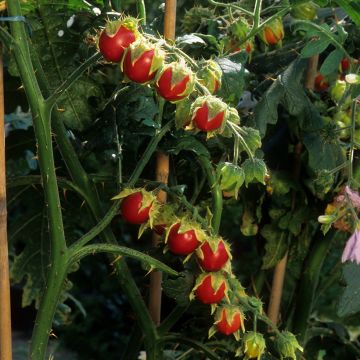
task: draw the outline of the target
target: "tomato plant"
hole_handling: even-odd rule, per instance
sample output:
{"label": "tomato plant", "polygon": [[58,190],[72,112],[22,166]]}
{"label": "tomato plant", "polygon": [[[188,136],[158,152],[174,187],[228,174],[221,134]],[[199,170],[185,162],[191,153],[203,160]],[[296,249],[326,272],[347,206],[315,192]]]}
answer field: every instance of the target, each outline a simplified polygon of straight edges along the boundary
{"label": "tomato plant", "polygon": [[[275,6],[267,1],[224,3],[211,0],[198,7],[186,0],[178,10],[176,37],[163,32],[162,14],[155,3],[138,0],[135,5],[129,1],[63,2],[7,1],[7,12],[0,35],[4,48],[6,84],[6,120],[11,276],[22,290],[22,304],[37,307],[29,355],[29,360],[43,360],[47,355],[47,345],[51,331],[85,358],[134,359],[146,353],[146,359],[180,358],[193,360],[205,357],[213,359],[256,358],[357,358],[360,351],[349,330],[359,320],[351,317],[360,311],[355,295],[358,290],[360,182],[359,159],[359,63],[358,9],[353,2],[332,1],[330,9],[324,1],[302,2],[282,2]],[[168,25],[170,10],[166,1],[164,22]],[[108,258],[93,255],[104,252]]]}

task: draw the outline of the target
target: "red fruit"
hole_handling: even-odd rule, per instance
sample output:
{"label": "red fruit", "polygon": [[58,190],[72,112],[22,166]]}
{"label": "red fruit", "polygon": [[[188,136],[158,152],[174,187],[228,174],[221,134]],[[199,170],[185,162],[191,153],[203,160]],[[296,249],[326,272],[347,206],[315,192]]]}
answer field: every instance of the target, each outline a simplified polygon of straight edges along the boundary
{"label": "red fruit", "polygon": [[124,198],[121,205],[121,212],[124,219],[128,222],[132,224],[140,224],[144,223],[149,220],[149,216],[151,205],[141,210],[142,206],[143,195],[139,191]]}
{"label": "red fruit", "polygon": [[155,77],[156,71],[151,73],[151,67],[153,58],[155,53],[154,49],[144,52],[139,58],[132,62],[131,57],[131,49],[126,53],[123,65],[123,70],[127,77],[131,80],[138,83],[145,83],[151,80]]}
{"label": "red fruit", "polygon": [[221,85],[221,83],[217,80],[215,80],[215,85],[213,93],[216,93],[219,89]]}
{"label": "red fruit", "polygon": [[214,253],[212,249],[207,241],[197,250],[202,253],[202,257],[198,256],[198,261],[201,267],[206,271],[218,271],[222,269],[228,260],[229,256],[226,249],[223,241],[220,241],[215,252]]}
{"label": "red fruit", "polygon": [[240,329],[241,325],[241,316],[240,312],[235,312],[230,320],[229,318],[228,320],[228,315],[226,309],[227,308],[223,308],[221,313],[221,317],[220,321],[216,324],[218,331],[226,335],[229,335],[235,332]]}
{"label": "red fruit", "polygon": [[265,28],[264,31],[264,36],[266,40],[269,45],[276,45],[278,43],[279,39],[270,28]]}
{"label": "red fruit", "polygon": [[109,32],[106,28],[101,34],[99,40],[99,49],[104,58],[109,61],[114,62],[120,62],[123,56],[125,49],[132,43],[136,40],[137,36],[137,32],[130,27],[128,27],[124,24],[119,26],[117,30],[113,32]]}
{"label": "red fruit", "polygon": [[345,72],[349,70],[350,66],[350,60],[347,58],[343,58],[341,61],[341,72]]}
{"label": "red fruit", "polygon": [[155,85],[157,91],[160,96],[169,101],[178,101],[183,99],[189,95],[192,90],[193,86],[193,77],[191,71],[187,68],[179,64],[173,63],[166,66],[158,78]]}
{"label": "red fruit", "polygon": [[204,277],[200,285],[196,288],[195,292],[196,298],[197,296],[198,300],[205,304],[210,304],[217,303],[221,301],[225,295],[225,291],[226,287],[225,285],[225,281],[222,282],[220,286],[217,290],[214,290],[214,289],[212,285],[212,277],[210,273],[208,276]]}
{"label": "red fruit", "polygon": [[267,24],[259,35],[263,42],[267,45],[275,45],[279,43],[280,43],[284,36],[284,31],[282,22],[280,18],[276,18],[269,24]]}
{"label": "red fruit", "polygon": [[323,91],[328,89],[329,85],[328,81],[326,80],[324,76],[319,73],[315,78],[314,85],[315,90],[319,92]]}
{"label": "red fruit", "polygon": [[225,112],[223,111],[218,112],[216,115],[211,118],[209,118],[209,108],[207,102],[204,102],[202,106],[198,109],[197,109],[193,118],[194,125],[200,130],[205,131],[211,131],[217,129],[221,126],[225,116]]}
{"label": "red fruit", "polygon": [[192,253],[200,244],[197,238],[194,230],[189,230],[182,233],[177,232],[182,224],[178,223],[172,226],[168,236],[168,245],[169,249],[173,254],[180,255],[188,255]]}

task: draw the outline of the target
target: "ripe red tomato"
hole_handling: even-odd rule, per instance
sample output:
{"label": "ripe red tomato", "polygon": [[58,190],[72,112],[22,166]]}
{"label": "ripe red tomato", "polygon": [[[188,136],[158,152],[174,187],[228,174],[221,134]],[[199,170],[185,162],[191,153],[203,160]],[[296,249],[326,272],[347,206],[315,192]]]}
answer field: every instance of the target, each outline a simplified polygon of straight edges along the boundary
{"label": "ripe red tomato", "polygon": [[149,218],[150,208],[151,210],[151,205],[141,210],[142,206],[143,195],[140,192],[136,192],[127,196],[127,197],[123,199],[121,206],[121,212],[124,219],[128,222],[132,224],[141,224],[146,222]]}
{"label": "ripe red tomato", "polygon": [[175,74],[173,74],[173,70],[172,66],[168,66],[161,74],[155,85],[157,91],[160,96],[169,101],[176,101],[180,100],[184,98],[188,95],[187,86],[191,79],[190,75],[185,75],[181,77],[179,81],[174,84],[172,83],[172,79]]}
{"label": "ripe red tomato", "polygon": [[180,255],[188,255],[192,253],[200,244],[197,238],[194,230],[189,230],[183,233],[179,233],[178,231],[181,225],[182,224],[178,223],[171,227],[168,237],[168,245],[169,249],[173,254]]}
{"label": "ripe red tomato", "polygon": [[126,54],[124,60],[123,66],[123,70],[127,77],[131,80],[138,83],[145,83],[153,79],[156,75],[156,71],[151,72],[151,67],[155,52],[155,50],[153,49],[146,51],[137,59],[133,63],[131,60],[131,49],[129,49]]}
{"label": "ripe red tomato", "polygon": [[221,312],[221,317],[220,321],[216,324],[218,331],[226,335],[229,335],[235,332],[240,329],[241,325],[241,316],[240,312],[235,312],[233,315],[232,319],[228,319],[228,315],[225,307]]}
{"label": "ripe red tomato", "polygon": [[219,128],[224,120],[225,115],[224,111],[221,111],[216,114],[213,118],[209,119],[209,108],[207,102],[204,102],[202,106],[198,108],[193,118],[193,121],[195,125],[199,130],[206,131],[211,131]]}
{"label": "ripe red tomato", "polygon": [[122,24],[117,31],[113,34],[108,34],[106,30],[103,30],[100,36],[99,41],[99,49],[104,58],[109,61],[114,62],[120,62],[123,56],[125,50],[130,44],[136,40],[136,34],[133,30],[129,29]]}
{"label": "ripe red tomato", "polygon": [[226,249],[223,241],[220,241],[215,252],[211,248],[208,242],[204,242],[202,246],[198,250],[202,252],[203,258],[198,256],[198,261],[201,267],[206,271],[217,271],[221,270],[228,260],[229,256]]}
{"label": "ripe red tomato", "polygon": [[212,277],[210,273],[209,275],[204,278],[199,286],[196,288],[195,293],[198,300],[205,304],[210,304],[217,303],[221,301],[225,295],[225,281],[221,283],[221,284],[217,291],[215,291],[212,285]]}
{"label": "ripe red tomato", "polygon": [[349,70],[350,66],[350,61],[349,59],[345,57],[345,59],[344,57],[341,61],[340,67],[341,65],[341,72],[345,72]]}

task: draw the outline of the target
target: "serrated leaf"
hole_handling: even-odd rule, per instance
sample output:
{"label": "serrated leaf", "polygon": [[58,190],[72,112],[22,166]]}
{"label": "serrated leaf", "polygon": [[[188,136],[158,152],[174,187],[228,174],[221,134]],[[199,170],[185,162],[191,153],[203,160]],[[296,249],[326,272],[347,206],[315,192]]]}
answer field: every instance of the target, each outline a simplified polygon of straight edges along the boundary
{"label": "serrated leaf", "polygon": [[162,286],[164,293],[169,297],[175,299],[178,305],[182,306],[186,306],[189,302],[189,296],[192,290],[194,283],[194,275],[189,272],[182,272],[178,278],[174,279],[169,278],[164,280]]}
{"label": "serrated leaf", "polygon": [[344,265],[343,270],[343,277],[347,284],[345,289],[339,301],[338,314],[341,317],[352,315],[360,311],[360,265],[351,262]]}
{"label": "serrated leaf", "polygon": [[[255,151],[261,147],[261,139],[260,134],[258,130],[250,127],[245,127],[245,126],[240,128],[241,135],[253,155],[254,153],[255,155]],[[243,150],[245,150],[244,147]]]}
{"label": "serrated leaf", "polygon": [[235,63],[227,58],[221,58],[216,60],[222,71],[222,87],[218,90],[217,95],[223,99],[227,103],[233,106],[236,106],[240,99],[242,95],[244,86],[245,78],[245,69],[243,65],[239,63]]}
{"label": "serrated leaf", "polygon": [[328,39],[320,38],[321,39],[316,39],[311,41],[307,43],[301,51],[301,56],[304,58],[308,58],[321,53],[326,50],[326,48],[330,45],[330,41]]}
{"label": "serrated leaf", "polygon": [[269,269],[275,266],[283,257],[287,251],[286,232],[279,231],[277,227],[269,224],[264,226],[260,233],[266,240],[265,250],[265,254],[263,258],[263,262],[262,269]]}
{"label": "serrated leaf", "polygon": [[254,181],[257,181],[265,185],[266,166],[263,160],[261,159],[255,158],[253,159],[246,159],[242,165],[245,175],[245,179],[246,187],[250,182]]}
{"label": "serrated leaf", "polygon": [[186,136],[179,138],[176,144],[176,147],[168,151],[175,154],[179,154],[179,152],[185,150],[194,152],[196,155],[201,156],[205,156],[206,158],[210,158],[210,154],[207,148],[198,140],[193,136]]}
{"label": "serrated leaf", "polygon": [[339,66],[341,60],[344,56],[344,52],[340,49],[335,49],[328,55],[322,64],[320,68],[320,73],[326,76],[335,72],[336,72]]}

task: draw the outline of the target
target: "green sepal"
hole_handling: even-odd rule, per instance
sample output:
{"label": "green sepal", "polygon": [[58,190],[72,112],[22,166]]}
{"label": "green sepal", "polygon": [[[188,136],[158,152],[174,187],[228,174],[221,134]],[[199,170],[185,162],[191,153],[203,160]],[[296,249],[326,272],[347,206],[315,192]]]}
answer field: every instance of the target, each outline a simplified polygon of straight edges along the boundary
{"label": "green sepal", "polygon": [[243,338],[243,347],[244,345],[243,354],[245,355],[245,359],[252,359],[257,358],[255,359],[260,360],[262,355],[264,352],[266,347],[266,343],[264,338],[262,334],[252,331],[248,331],[250,332],[246,332]]}
{"label": "green sepal", "polygon": [[219,163],[217,167],[217,178],[220,185],[220,190],[232,193],[237,200],[239,190],[245,180],[245,174],[244,169],[239,166],[229,162],[225,162],[223,163]]}
{"label": "green sepal", "polygon": [[138,39],[134,42],[130,44],[126,50],[125,54],[122,59],[120,66],[123,72],[123,64],[127,54],[130,50],[131,54],[131,61],[133,65],[146,51],[154,50],[154,54],[151,65],[149,74],[152,74],[159,70],[163,66],[165,59],[166,54],[164,50],[157,44],[153,44],[140,35]]}
{"label": "green sepal", "polygon": [[220,272],[213,272],[209,273],[205,272],[200,273],[196,279],[195,285],[192,290],[189,296],[190,300],[193,300],[195,297],[195,292],[197,288],[201,285],[203,281],[207,276],[211,276],[211,285],[215,293],[216,292],[217,292],[223,283],[225,283],[225,297],[229,302],[228,293],[229,289],[226,278],[224,276],[222,271],[218,271]]}
{"label": "green sepal", "polygon": [[265,178],[267,174],[267,169],[263,159],[254,158],[252,159],[246,159],[242,165],[243,168],[245,173],[245,183],[247,187],[250,182],[251,182],[255,180],[265,185]]}
{"label": "green sepal", "polygon": [[[225,305],[218,306],[215,315],[215,319],[214,323],[215,325],[219,323],[221,321],[222,317],[222,311],[225,310],[226,314],[226,320],[228,325],[230,326],[233,319],[236,314],[239,313],[241,321],[241,325],[240,329],[244,332],[245,332],[244,322],[246,319],[244,313],[240,307],[235,305],[229,304],[223,304]],[[239,341],[240,335],[239,330],[235,332],[234,331],[234,335],[237,341],[238,339]]]}
{"label": "green sepal", "polygon": [[213,60],[209,59],[211,60],[205,60],[199,64],[200,69],[196,74],[198,78],[200,83],[206,87],[210,92],[212,95],[215,91],[217,86],[217,82],[219,84],[218,88],[222,87],[221,86],[221,83],[222,71],[218,63]]}
{"label": "green sepal", "polygon": [[149,213],[149,219],[146,223],[142,224],[139,229],[138,237],[140,237],[143,233],[148,227],[153,228],[154,220],[158,215],[161,205],[157,200],[156,196],[152,193],[142,188],[125,188],[118,194],[111,198],[111,200],[121,200],[132,194],[139,192],[142,194],[142,200],[141,207],[139,211],[141,211],[150,206],[151,206]]}
{"label": "green sepal", "polygon": [[176,103],[175,122],[176,129],[182,129],[191,122],[190,113],[191,104],[190,100],[187,98],[182,101]]}
{"label": "green sepal", "polygon": [[[155,79],[155,83],[158,83],[159,78],[161,77],[164,72],[170,68],[172,69],[171,88],[173,88],[177,83],[181,82],[184,78],[188,76],[189,80],[186,85],[185,89],[179,96],[187,97],[194,90],[195,80],[195,76],[192,70],[186,65],[185,61],[178,61],[167,64],[165,64],[157,74]],[[171,102],[175,103],[183,100],[183,99]]]}
{"label": "green sepal", "polygon": [[[232,255],[230,250],[230,246],[222,237],[218,236],[208,236],[208,237],[206,241],[209,245],[214,254],[215,253],[218,247],[220,242],[222,242],[223,243],[230,260],[232,259]],[[195,251],[198,258],[200,258],[202,261],[204,258],[203,253],[201,250],[201,246],[199,246]]]}
{"label": "green sepal", "polygon": [[106,34],[110,37],[114,36],[117,32],[120,27],[122,26],[134,32],[136,38],[138,38],[140,35],[138,28],[139,24],[139,19],[127,16],[125,17],[121,17],[121,18],[114,21],[107,21],[105,28]]}
{"label": "green sepal", "polygon": [[289,358],[296,360],[296,351],[298,350],[302,352],[304,350],[303,349],[299,344],[295,336],[295,335],[290,332],[286,331],[282,331],[280,335],[277,337],[276,341],[276,345],[278,350],[282,357]]}
{"label": "green sepal", "polygon": [[180,223],[180,226],[178,230],[178,233],[182,234],[190,230],[194,230],[197,239],[200,243],[200,244],[204,242],[208,237],[208,236],[198,223],[195,221],[186,216],[185,217],[179,218],[174,219],[174,220],[173,224],[166,229],[165,243],[167,243],[169,234],[171,230],[176,224]]}

